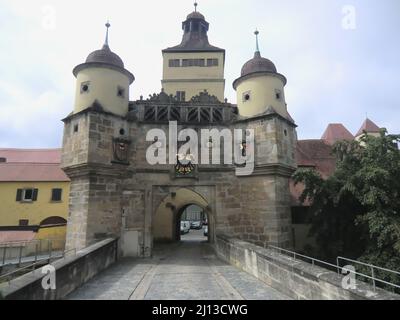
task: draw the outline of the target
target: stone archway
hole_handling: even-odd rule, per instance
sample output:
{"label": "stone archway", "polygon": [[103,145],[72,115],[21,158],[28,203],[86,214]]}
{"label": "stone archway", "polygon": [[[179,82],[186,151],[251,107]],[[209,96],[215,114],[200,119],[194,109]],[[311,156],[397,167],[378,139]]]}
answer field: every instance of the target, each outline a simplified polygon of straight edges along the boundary
{"label": "stone archway", "polygon": [[153,219],[152,230],[153,238],[154,242],[172,242],[179,241],[178,221],[180,221],[180,214],[182,213],[182,209],[190,205],[196,205],[203,209],[208,217],[209,227],[209,241],[214,242],[214,216],[209,201],[198,193],[188,188],[181,188],[175,191],[171,191],[169,195],[164,198],[155,210]]}
{"label": "stone archway", "polygon": [[[193,220],[191,220],[186,218],[186,219],[183,218],[186,210],[191,208],[194,209],[198,209],[202,210],[196,214],[195,213],[196,218],[199,218],[202,224],[205,220],[209,221],[209,215],[206,209],[195,204],[189,204],[180,208],[177,212],[175,220],[175,241],[182,241],[182,237],[187,238],[183,241],[188,241],[187,236],[185,237],[181,232],[181,221],[185,221],[189,223]],[[196,234],[195,238],[190,237],[190,242],[199,242],[197,241],[203,242],[206,238],[209,243],[210,235],[205,236],[203,229],[204,225],[202,225],[200,230],[202,234],[203,232],[202,240],[199,240],[199,234]],[[199,228],[197,231],[193,230],[190,231],[191,235],[194,232],[198,232]],[[193,217],[190,213],[189,215]]]}

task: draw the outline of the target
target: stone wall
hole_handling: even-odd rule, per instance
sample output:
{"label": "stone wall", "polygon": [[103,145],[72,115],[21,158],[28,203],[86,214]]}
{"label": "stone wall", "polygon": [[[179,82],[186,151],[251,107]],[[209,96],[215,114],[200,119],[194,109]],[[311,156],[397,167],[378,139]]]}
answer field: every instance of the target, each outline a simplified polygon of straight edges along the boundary
{"label": "stone wall", "polygon": [[270,244],[286,248],[291,246],[291,219],[289,202],[287,190],[288,190],[288,178],[275,175],[263,175],[261,176],[243,177],[239,179],[241,206],[241,211],[237,217],[238,221],[235,224],[235,230],[229,234],[238,238],[264,247]]}
{"label": "stone wall", "polygon": [[89,115],[87,113],[79,115],[70,117],[64,120],[65,125],[64,126],[63,143],[61,165],[62,168],[84,164],[88,162],[89,145],[89,130],[90,122]]}
{"label": "stone wall", "polygon": [[80,251],[74,256],[58,260],[52,263],[56,271],[56,290],[44,290],[42,286],[42,279],[47,273],[42,271],[43,267],[11,281],[9,285],[1,288],[1,293],[4,299],[11,300],[56,300],[63,299],[69,294],[81,286],[103,270],[107,268],[116,261],[118,248],[118,239],[107,239]]}
{"label": "stone wall", "polygon": [[89,176],[74,176],[70,174],[71,179],[69,201],[69,209],[66,240],[66,250],[83,248],[86,246],[87,238],[87,230],[89,206]]}
{"label": "stone wall", "polygon": [[[150,129],[163,129],[167,136],[163,143],[168,146],[168,123],[144,123],[95,110],[89,109],[65,119],[65,126],[62,167],[71,179],[70,211],[68,223],[67,248],[83,248],[94,239],[117,236],[124,240],[124,232],[128,231],[136,234],[135,246],[152,249],[156,212],[161,201],[173,191],[182,188],[188,188],[200,194],[207,203],[210,219],[211,240],[215,233],[225,233],[262,246],[272,244],[284,247],[291,247],[290,194],[288,180],[294,169],[295,126],[277,115],[271,115],[243,121],[224,126],[220,124],[216,126],[219,130],[226,129],[255,129],[256,166],[253,176],[236,177],[234,165],[198,165],[195,174],[191,177],[176,177],[173,164],[151,166],[146,160],[146,150],[153,142],[146,142],[146,135]],[[126,162],[115,161],[113,146],[117,138],[129,143]],[[178,125],[178,131],[188,127],[198,131],[212,128],[210,124],[197,124],[190,125]],[[176,220],[176,213],[182,208],[174,208],[175,212],[168,215]],[[167,191],[162,194],[157,193],[160,188]],[[176,229],[176,221],[170,221]],[[78,124],[78,132],[73,130]],[[173,236],[176,232],[168,232]]]}
{"label": "stone wall", "polygon": [[289,296],[295,299],[304,300],[399,300],[400,296],[380,289],[374,290],[371,286],[358,281],[357,286],[355,290],[345,290],[342,286],[342,277],[336,273],[320,267],[314,266],[308,263],[291,258],[285,255],[279,254],[271,249],[267,249],[256,246],[247,242],[241,241],[228,236],[218,235],[216,242],[216,250],[219,257],[237,267],[251,274],[268,285]]}

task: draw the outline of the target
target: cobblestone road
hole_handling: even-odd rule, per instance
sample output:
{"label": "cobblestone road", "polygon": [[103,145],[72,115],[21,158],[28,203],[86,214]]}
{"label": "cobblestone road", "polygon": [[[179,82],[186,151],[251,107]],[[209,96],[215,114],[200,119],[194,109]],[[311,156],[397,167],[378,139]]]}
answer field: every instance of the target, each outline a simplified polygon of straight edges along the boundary
{"label": "cobblestone road", "polygon": [[177,244],[160,246],[155,250],[153,259],[124,259],[103,272],[76,291],[71,294],[67,299],[114,300],[280,300],[289,298],[250,275],[241,271],[217,258],[212,248],[207,243],[188,240]]}

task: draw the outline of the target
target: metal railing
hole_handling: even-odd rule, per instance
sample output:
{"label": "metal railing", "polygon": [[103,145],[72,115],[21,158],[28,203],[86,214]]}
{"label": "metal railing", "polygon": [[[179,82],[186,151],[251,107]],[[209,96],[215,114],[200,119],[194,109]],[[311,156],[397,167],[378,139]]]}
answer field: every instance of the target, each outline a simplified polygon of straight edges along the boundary
{"label": "metal railing", "polygon": [[[268,248],[275,250],[279,252],[279,254],[285,253],[287,256],[291,257],[295,260],[311,263],[313,267],[319,264],[323,265],[324,267],[328,267],[337,270],[339,275],[344,272],[348,273],[352,273],[357,276],[372,280],[373,286],[374,291],[376,291],[376,282],[377,282],[391,286],[391,287],[400,289],[400,286],[396,284],[377,278],[376,279],[374,269],[385,271],[394,274],[400,275],[400,272],[376,266],[358,261],[346,258],[340,257],[337,258],[337,265],[311,257],[297,253],[296,252],[274,246],[269,245]],[[342,267],[340,265],[340,260],[346,261],[354,263],[368,267],[372,270],[371,276],[366,274],[348,269],[346,266]]]}
{"label": "metal railing", "polygon": [[[76,254],[76,249],[74,248],[75,249],[66,250],[62,252],[62,256],[60,257],[52,257],[50,256],[46,259],[39,262],[37,261],[31,264],[15,270],[9,272],[0,276],[0,284],[4,284],[6,282],[10,283],[13,279],[21,275],[22,272],[24,274],[35,270],[37,266],[41,266],[40,267],[44,265],[44,261],[47,261],[47,264],[50,264],[52,259],[57,259],[57,260],[66,258],[68,253],[73,251],[75,256]],[[22,271],[28,270],[25,272]]]}
{"label": "metal railing", "polygon": [[65,240],[52,239],[52,240],[49,239],[41,240],[21,241],[17,241],[2,243],[0,243],[0,268],[9,265],[16,265],[21,266],[21,264],[32,261],[36,262],[39,260],[46,260],[48,256],[50,259],[53,255],[58,256],[61,254],[65,247]]}
{"label": "metal railing", "polygon": [[385,268],[380,267],[362,262],[355,260],[354,260],[347,258],[341,257],[337,257],[337,263],[338,267],[340,264],[340,260],[346,261],[352,263],[364,266],[370,269],[371,271],[371,276],[363,276],[371,280],[373,285],[374,290],[376,290],[376,282],[377,282],[394,287],[400,289],[400,286],[375,277],[375,270],[380,270],[390,274],[394,274],[400,276],[400,272],[399,272]]}

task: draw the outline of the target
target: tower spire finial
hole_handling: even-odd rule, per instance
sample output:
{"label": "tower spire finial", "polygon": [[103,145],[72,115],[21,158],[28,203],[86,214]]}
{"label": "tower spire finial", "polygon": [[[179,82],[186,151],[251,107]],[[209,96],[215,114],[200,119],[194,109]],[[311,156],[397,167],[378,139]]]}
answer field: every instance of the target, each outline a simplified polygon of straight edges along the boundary
{"label": "tower spire finial", "polygon": [[194,2],[195,12],[197,12],[197,8],[198,4],[197,1]]}
{"label": "tower spire finial", "polygon": [[256,36],[256,52],[260,53],[258,52],[260,52],[259,47],[259,42],[258,38],[259,32],[257,28],[256,29],[254,33]]}
{"label": "tower spire finial", "polygon": [[103,45],[107,46],[108,46],[108,45],[109,29],[111,25],[110,24],[108,20],[107,19],[107,23],[105,25],[107,29],[106,33],[105,44]]}

